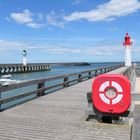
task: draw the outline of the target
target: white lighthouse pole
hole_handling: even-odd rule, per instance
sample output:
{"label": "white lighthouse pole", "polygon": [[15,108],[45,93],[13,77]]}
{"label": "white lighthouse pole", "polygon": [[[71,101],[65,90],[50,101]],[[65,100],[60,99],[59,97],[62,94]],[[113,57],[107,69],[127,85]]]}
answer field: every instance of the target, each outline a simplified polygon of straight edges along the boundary
{"label": "white lighthouse pole", "polygon": [[23,50],[22,54],[23,56],[23,66],[27,66],[27,62],[26,58],[27,54],[26,50]]}
{"label": "white lighthouse pole", "polygon": [[132,65],[131,58],[131,46],[127,45],[125,47],[125,66],[131,66]]}
{"label": "white lighthouse pole", "polygon": [[23,65],[26,66],[27,64],[26,58],[27,57],[23,56]]}
{"label": "white lighthouse pole", "polygon": [[125,38],[125,42],[123,42],[123,44],[125,47],[125,66],[131,66],[132,65],[131,58],[131,48],[132,42],[131,42],[130,37],[127,32],[126,34]]}

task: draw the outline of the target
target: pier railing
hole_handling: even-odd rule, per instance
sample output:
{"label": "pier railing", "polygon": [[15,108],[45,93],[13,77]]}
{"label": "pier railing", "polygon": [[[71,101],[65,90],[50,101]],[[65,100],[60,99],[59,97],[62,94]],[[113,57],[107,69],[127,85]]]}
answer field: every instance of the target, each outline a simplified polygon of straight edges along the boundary
{"label": "pier railing", "polygon": [[[42,79],[27,81],[23,82],[0,87],[0,111],[7,109],[20,104],[27,101],[44,95],[52,92],[75,84],[92,78],[98,75],[114,70],[123,66],[124,65],[115,65],[117,66],[112,66],[94,69],[92,70],[88,70],[80,72],[62,75],[55,76]],[[25,94],[25,89],[28,88],[27,92]]]}

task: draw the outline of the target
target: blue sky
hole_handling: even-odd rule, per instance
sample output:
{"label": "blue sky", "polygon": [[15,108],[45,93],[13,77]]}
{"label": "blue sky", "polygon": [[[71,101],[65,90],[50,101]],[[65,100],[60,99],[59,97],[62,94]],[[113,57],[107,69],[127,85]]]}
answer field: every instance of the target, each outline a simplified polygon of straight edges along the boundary
{"label": "blue sky", "polygon": [[39,62],[78,62],[82,61],[89,62],[106,62],[108,61],[113,62],[120,61],[124,61],[124,48],[122,44],[126,32],[129,32],[133,42],[132,49],[132,57],[133,61],[140,61],[140,1],[138,0],[70,0],[41,0],[37,1],[33,0],[1,0],[0,3],[0,63],[18,63],[22,62],[22,50],[26,49],[28,54],[27,57],[28,62],[32,63]]}

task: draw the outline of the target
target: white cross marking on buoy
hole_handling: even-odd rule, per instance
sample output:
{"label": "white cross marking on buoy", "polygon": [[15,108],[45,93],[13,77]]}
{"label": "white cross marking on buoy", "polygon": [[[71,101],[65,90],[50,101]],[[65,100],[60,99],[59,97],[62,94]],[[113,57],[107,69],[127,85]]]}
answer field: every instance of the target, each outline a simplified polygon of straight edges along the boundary
{"label": "white cross marking on buoy", "polygon": [[[123,91],[122,87],[121,86],[121,85],[114,81],[111,81],[111,86],[110,88],[114,87],[117,91],[118,92],[119,92],[117,96],[115,96],[117,97],[112,100],[112,104],[116,104],[121,101],[122,97],[123,99],[123,94],[121,94]],[[104,93],[99,93],[99,95],[102,101],[106,103],[107,104],[111,104],[111,99],[108,99],[105,95],[105,90],[108,86],[109,88],[110,82],[109,81],[105,81],[107,82],[102,83],[99,89],[99,92],[103,92]]]}

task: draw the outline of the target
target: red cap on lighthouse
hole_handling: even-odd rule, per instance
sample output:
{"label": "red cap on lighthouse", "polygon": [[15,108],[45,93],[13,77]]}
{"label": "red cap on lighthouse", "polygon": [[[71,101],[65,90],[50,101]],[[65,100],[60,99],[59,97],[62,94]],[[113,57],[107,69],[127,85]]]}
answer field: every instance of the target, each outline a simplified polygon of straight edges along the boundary
{"label": "red cap on lighthouse", "polygon": [[127,46],[132,45],[132,43],[129,35],[128,34],[127,32],[126,34],[125,38],[125,42],[123,42],[124,47],[125,46],[129,45]]}

